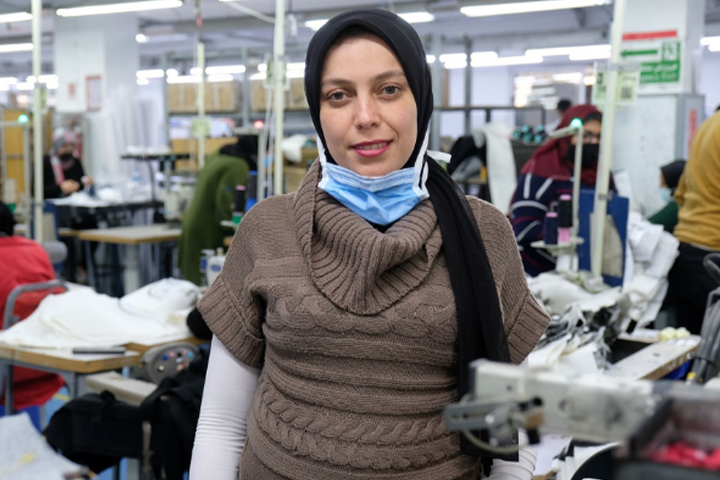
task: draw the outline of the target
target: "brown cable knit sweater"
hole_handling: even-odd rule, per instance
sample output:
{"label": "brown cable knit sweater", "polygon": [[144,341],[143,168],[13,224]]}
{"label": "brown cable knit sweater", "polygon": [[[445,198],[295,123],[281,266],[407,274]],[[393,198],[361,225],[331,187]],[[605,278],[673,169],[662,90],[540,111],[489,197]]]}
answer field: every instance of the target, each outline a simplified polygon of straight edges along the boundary
{"label": "brown cable knit sweater", "polygon": [[[263,367],[258,390],[248,420],[248,440],[241,462],[242,480],[462,480],[475,478],[476,459],[459,454],[459,435],[446,431],[442,417],[443,407],[457,399],[455,340],[457,333],[454,299],[442,249],[442,240],[434,209],[427,199],[383,233],[317,188],[320,170],[316,161],[296,194],[273,197],[258,204],[246,215],[232,243],[221,275],[198,306],[213,332],[239,361],[253,367]],[[511,226],[501,212],[487,203],[471,198],[470,202],[482,234],[496,282],[513,362],[521,362],[532,349],[549,321],[528,290]]]}

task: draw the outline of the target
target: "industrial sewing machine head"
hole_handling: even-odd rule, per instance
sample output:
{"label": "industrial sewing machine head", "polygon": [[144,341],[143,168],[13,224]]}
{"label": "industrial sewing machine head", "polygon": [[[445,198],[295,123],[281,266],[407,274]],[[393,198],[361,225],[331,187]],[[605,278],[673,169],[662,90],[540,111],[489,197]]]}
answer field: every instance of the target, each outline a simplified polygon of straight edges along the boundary
{"label": "industrial sewing machine head", "polygon": [[[616,479],[647,478],[661,471],[674,471],[677,476],[679,467],[684,479],[717,478],[720,467],[720,391],[678,382],[631,381],[600,375],[590,375],[572,378],[550,371],[479,360],[470,365],[474,390],[461,402],[449,405],[444,412],[448,430],[462,432],[490,451],[510,444],[518,428],[527,430],[530,443],[538,443],[542,434],[551,433],[568,435],[580,440],[601,443],[620,442],[616,455]],[[689,464],[684,461],[690,456],[704,460]],[[485,441],[478,441],[477,430],[484,431]]]}

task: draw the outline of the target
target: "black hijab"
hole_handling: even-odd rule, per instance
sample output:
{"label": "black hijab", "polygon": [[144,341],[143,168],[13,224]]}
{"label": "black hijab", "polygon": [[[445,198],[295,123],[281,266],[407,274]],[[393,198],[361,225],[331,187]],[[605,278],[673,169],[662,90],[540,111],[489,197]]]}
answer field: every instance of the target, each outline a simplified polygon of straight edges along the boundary
{"label": "black hijab", "polygon": [[685,159],[680,159],[672,162],[661,167],[661,172],[667,186],[670,190],[674,192],[677,188],[679,184],[680,179],[684,171],[686,163]]}
{"label": "black hijab", "polygon": [[[510,358],[497,291],[486,250],[467,200],[450,176],[430,157],[426,155],[422,160],[429,171],[426,185],[439,222],[457,312],[458,332],[458,383],[461,398],[473,388],[469,373],[469,363],[478,358],[509,362]],[[329,50],[349,28],[368,32],[384,41],[400,61],[417,105],[418,138],[405,168],[412,168],[421,148],[433,111],[433,99],[431,77],[421,40],[410,24],[393,13],[377,9],[360,9],[343,13],[329,20],[313,37],[307,50],[305,80],[305,91],[314,125],[323,145],[328,161],[333,161],[327,148],[320,120],[320,87],[324,60]],[[493,455],[477,448],[461,436],[461,449],[464,454],[483,457],[491,460]]]}

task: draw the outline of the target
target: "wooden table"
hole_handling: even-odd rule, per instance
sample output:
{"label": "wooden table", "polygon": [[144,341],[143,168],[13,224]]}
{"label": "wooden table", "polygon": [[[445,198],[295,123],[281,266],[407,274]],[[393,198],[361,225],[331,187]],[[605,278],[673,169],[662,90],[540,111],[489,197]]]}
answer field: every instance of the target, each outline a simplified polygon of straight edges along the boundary
{"label": "wooden table", "polygon": [[176,343],[189,343],[197,346],[208,343],[210,341],[202,340],[194,336],[190,336],[190,337],[153,344],[148,344],[137,342],[132,342],[125,345],[125,347],[129,350],[140,353],[141,355],[145,353],[151,349],[157,346],[166,345]]}
{"label": "wooden table", "polygon": [[[697,335],[692,335],[686,339],[665,341],[661,342],[657,341],[657,335],[653,336],[649,334],[641,336],[621,335],[619,339],[647,343],[648,346],[613,365],[605,374],[612,377],[619,378],[654,380],[660,379],[694,358],[695,353],[699,347],[701,337]],[[653,332],[648,330],[644,332]]]}
{"label": "wooden table", "polygon": [[[88,265],[88,277],[91,286],[95,286],[94,270],[92,263],[92,256],[89,245],[90,241],[119,245],[124,245],[126,249],[126,258],[124,264],[124,276],[125,294],[130,293],[138,289],[142,284],[140,277],[140,265],[139,246],[143,244],[158,244],[162,242],[175,241],[181,236],[181,228],[169,228],[165,225],[149,225],[86,230],[79,233],[78,238],[86,242],[85,246]],[[159,263],[159,253],[156,249],[156,259]]]}
{"label": "wooden table", "polygon": [[13,412],[12,396],[13,388],[12,366],[18,366],[60,374],[65,379],[71,398],[77,397],[81,391],[81,382],[85,375],[120,369],[138,364],[142,355],[134,351],[128,351],[123,354],[102,355],[94,354],[73,354],[69,349],[57,350],[35,349],[0,345],[0,368],[5,370],[6,396],[6,412]]}

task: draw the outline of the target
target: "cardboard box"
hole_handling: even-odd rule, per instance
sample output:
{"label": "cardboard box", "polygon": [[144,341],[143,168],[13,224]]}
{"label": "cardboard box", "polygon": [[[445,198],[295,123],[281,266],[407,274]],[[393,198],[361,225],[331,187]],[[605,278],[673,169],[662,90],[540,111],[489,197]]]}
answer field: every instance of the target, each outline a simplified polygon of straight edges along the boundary
{"label": "cardboard box", "polygon": [[[206,113],[226,113],[235,112],[239,110],[241,98],[240,95],[241,90],[238,86],[238,82],[234,81],[227,82],[205,82],[204,103]],[[197,104],[196,106],[198,85],[196,84],[170,84],[168,87],[168,105],[170,113],[197,113]]]}

